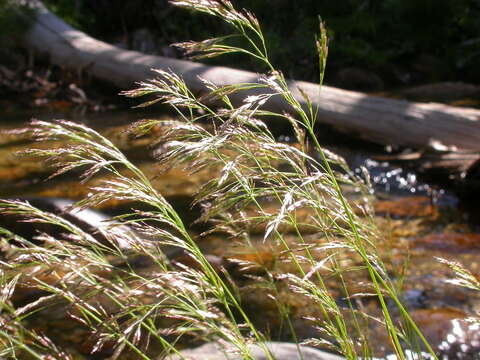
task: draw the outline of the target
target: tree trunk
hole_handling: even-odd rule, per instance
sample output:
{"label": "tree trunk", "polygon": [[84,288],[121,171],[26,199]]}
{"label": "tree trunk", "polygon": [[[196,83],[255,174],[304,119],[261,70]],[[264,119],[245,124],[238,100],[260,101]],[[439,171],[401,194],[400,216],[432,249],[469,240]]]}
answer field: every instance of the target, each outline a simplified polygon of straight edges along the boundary
{"label": "tree trunk", "polygon": [[[290,87],[295,96],[305,105],[305,101],[299,92],[298,87],[311,98],[313,105],[319,107],[318,123],[328,124],[339,130],[377,143],[408,146],[416,148],[427,148],[434,142],[447,146],[471,150],[480,150],[480,110],[454,107],[433,103],[425,104],[382,98],[325,86],[320,89],[316,84],[298,81],[290,81]],[[132,89],[135,83],[153,77],[152,69],[171,70],[183,77],[188,86],[195,92],[201,92],[206,90],[199,76],[219,86],[230,84],[258,81],[258,74],[224,67],[208,66],[193,62],[157,56],[146,55],[138,52],[125,50],[94,39],[70,26],[47,10],[39,0],[25,0],[38,11],[36,19],[31,29],[24,38],[25,46],[49,57],[52,63],[85,72],[115,85],[122,89]],[[270,109],[290,111],[289,107],[279,95],[271,99],[267,105]],[[245,92],[233,99],[237,104],[241,102],[243,97],[252,94]]]}

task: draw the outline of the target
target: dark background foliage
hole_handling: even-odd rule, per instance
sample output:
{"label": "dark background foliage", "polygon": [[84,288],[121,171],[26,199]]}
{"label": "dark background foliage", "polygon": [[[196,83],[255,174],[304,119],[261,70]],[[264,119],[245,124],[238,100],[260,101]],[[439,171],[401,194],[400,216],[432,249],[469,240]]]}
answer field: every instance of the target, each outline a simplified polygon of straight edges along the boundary
{"label": "dark background foliage", "polygon": [[[340,69],[355,67],[375,72],[390,85],[412,84],[431,81],[458,80],[480,83],[480,71],[476,65],[480,59],[480,0],[354,0],[240,0],[233,3],[237,6],[248,9],[256,14],[264,28],[269,44],[272,59],[289,77],[314,81],[317,77],[313,41],[318,28],[318,15],[327,22],[330,36],[330,54],[327,79],[334,79]],[[127,37],[138,28],[147,28],[165,44],[192,39],[199,40],[226,33],[230,30],[222,23],[212,18],[171,7],[166,0],[47,0],[48,4],[61,16],[93,35],[102,38],[111,39],[116,36]],[[260,71],[249,59],[223,58],[223,62]]]}
{"label": "dark background foliage", "polygon": [[15,9],[8,0],[0,0],[0,51],[2,47],[10,47],[15,45],[18,36],[21,36],[23,31],[25,31],[28,27],[29,22],[27,18],[23,17],[19,17]]}
{"label": "dark background foliage", "polygon": [[[291,78],[314,81],[318,78],[314,46],[315,35],[318,31],[318,15],[327,23],[330,39],[330,51],[326,81],[342,86],[342,74],[346,73],[348,78],[367,76],[366,82],[374,82],[373,90],[380,90],[383,86],[398,87],[432,82],[458,80],[473,83],[480,83],[480,69],[477,65],[480,57],[480,0],[276,0],[234,0],[235,7],[249,9],[259,17],[267,38],[272,62]],[[207,16],[172,7],[167,0],[44,0],[49,7],[68,22],[96,37],[128,47],[134,42],[135,34],[141,29],[148,32],[155,40],[156,48],[149,51],[165,55],[165,49],[171,43],[188,40],[201,40],[214,36],[229,33],[230,29],[220,21]],[[15,38],[22,28],[14,14],[6,5],[8,0],[0,0],[0,43],[3,47],[15,44]],[[231,56],[213,60],[209,62],[260,71],[264,70],[247,58]],[[168,56],[182,55],[170,50]],[[375,82],[377,78],[382,80],[378,87]]]}

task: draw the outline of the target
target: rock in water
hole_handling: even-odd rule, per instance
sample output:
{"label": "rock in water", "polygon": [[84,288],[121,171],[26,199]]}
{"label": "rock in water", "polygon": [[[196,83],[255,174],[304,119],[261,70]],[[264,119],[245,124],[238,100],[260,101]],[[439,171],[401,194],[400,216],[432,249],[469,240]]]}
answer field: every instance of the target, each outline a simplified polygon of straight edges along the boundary
{"label": "rock in water", "polygon": [[[90,234],[98,241],[103,244],[108,246],[112,244],[112,239],[115,238],[116,245],[122,248],[129,248],[128,243],[122,239],[135,236],[133,230],[124,225],[117,226],[113,232],[109,227],[108,216],[98,211],[92,209],[72,210],[73,201],[67,199],[53,198],[27,197],[18,200],[27,202],[38,209],[57,215],[75,225],[85,232]],[[41,233],[46,233],[58,238],[63,238],[65,230],[59,226],[55,225],[35,222],[23,222],[25,217],[20,216],[0,214],[0,226],[5,228],[26,239],[31,240]]]}
{"label": "rock in water", "polygon": [[[344,360],[343,357],[335,355],[306,346],[297,346],[296,344],[283,342],[267,342],[266,344],[274,359],[279,360]],[[233,352],[229,352],[217,342],[206,344],[196,348],[181,351],[178,355],[173,355],[166,359],[173,360],[178,360],[182,359],[191,360],[243,360],[241,355]],[[262,347],[256,344],[253,344],[248,346],[252,358],[256,360],[268,360],[269,358]],[[298,351],[299,347],[302,350],[300,355]]]}

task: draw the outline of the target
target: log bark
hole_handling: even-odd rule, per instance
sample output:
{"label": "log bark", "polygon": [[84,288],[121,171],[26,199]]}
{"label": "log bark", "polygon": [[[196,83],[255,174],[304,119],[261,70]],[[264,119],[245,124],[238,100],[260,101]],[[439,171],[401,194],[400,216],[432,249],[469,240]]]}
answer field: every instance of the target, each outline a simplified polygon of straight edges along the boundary
{"label": "log bark", "polygon": [[[300,93],[299,88],[311,98],[314,106],[319,106],[318,123],[331,125],[336,129],[376,143],[426,148],[433,142],[462,149],[480,151],[480,110],[454,107],[435,103],[415,103],[366,95],[362,93],[325,86],[320,89],[316,84],[300,81],[291,81],[289,85],[295,96],[305,105],[305,101]],[[194,91],[201,92],[206,90],[199,76],[220,86],[244,82],[257,82],[259,76],[255,73],[223,67],[202,65],[194,62],[144,54],[134,51],[124,50],[93,38],[84,33],[73,28],[47,10],[39,0],[26,0],[37,12],[36,19],[31,29],[24,38],[24,45],[38,53],[48,55],[52,63],[85,72],[115,85],[122,89],[132,89],[135,83],[155,76],[151,69],[171,70],[183,77],[188,86]],[[271,99],[267,105],[270,109],[290,111],[289,107],[279,95]],[[238,104],[247,93],[243,93],[233,99]]]}

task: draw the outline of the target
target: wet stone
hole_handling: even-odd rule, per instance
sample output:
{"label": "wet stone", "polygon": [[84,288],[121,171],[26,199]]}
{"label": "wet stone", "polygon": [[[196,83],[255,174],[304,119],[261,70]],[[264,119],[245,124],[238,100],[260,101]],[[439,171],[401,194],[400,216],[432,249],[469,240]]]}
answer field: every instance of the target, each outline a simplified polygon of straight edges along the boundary
{"label": "wet stone", "polygon": [[416,238],[413,242],[415,247],[441,250],[451,252],[457,252],[480,251],[480,234],[474,233],[456,233],[452,232],[450,233],[436,233]]}
{"label": "wet stone", "polygon": [[437,309],[424,309],[411,312],[412,317],[433,347],[438,349],[440,358],[444,357],[448,359],[473,359],[479,359],[480,349],[480,319],[470,319],[464,312],[451,308],[441,308]]}
{"label": "wet stone", "polygon": [[418,217],[435,216],[438,210],[432,203],[430,198],[422,196],[410,196],[406,197],[402,197],[397,199],[385,200],[380,200],[374,203],[376,213],[386,215],[393,217]]}

